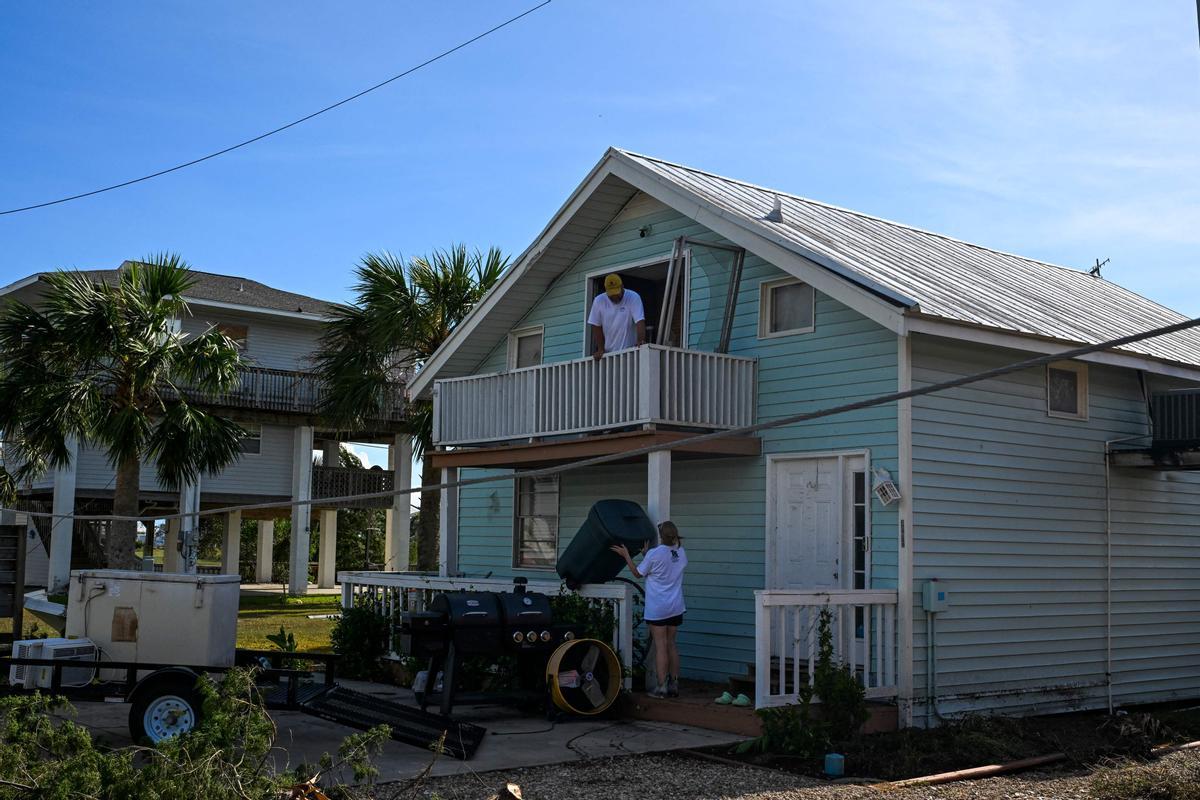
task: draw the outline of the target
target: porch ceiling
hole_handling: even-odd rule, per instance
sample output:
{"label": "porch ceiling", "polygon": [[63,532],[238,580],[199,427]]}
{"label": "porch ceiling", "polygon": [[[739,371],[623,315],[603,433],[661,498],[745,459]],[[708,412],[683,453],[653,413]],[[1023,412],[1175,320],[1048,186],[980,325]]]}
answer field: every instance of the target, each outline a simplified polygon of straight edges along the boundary
{"label": "porch ceiling", "polygon": [[[540,442],[434,452],[430,456],[433,465],[438,468],[451,467],[528,468],[561,464],[597,456],[628,452],[647,446],[669,444],[693,437],[696,433],[677,431],[633,431],[550,442]],[[761,440],[757,437],[726,437],[690,445],[684,445],[672,450],[674,458],[690,459],[757,456],[761,454]],[[645,461],[647,456],[643,454],[611,462],[622,463]]]}

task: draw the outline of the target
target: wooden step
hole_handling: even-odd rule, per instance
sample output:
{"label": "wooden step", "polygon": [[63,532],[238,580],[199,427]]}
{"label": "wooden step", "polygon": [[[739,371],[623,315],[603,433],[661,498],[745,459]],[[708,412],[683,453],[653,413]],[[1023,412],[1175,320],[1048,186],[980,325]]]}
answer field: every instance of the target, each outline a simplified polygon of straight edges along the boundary
{"label": "wooden step", "polygon": [[723,690],[718,686],[706,685],[699,688],[682,686],[679,698],[658,699],[639,692],[626,695],[622,711],[624,715],[631,718],[687,725],[735,734],[750,738],[762,735],[761,724],[752,707],[736,707],[728,705],[718,705],[714,701]]}

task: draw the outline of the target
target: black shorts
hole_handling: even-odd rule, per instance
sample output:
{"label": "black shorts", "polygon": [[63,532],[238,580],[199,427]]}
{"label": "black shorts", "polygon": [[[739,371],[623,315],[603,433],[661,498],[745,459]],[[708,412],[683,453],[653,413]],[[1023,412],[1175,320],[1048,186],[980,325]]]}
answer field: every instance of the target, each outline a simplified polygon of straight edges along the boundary
{"label": "black shorts", "polygon": [[659,627],[678,627],[682,625],[684,616],[682,613],[668,618],[657,620],[646,620],[648,625]]}

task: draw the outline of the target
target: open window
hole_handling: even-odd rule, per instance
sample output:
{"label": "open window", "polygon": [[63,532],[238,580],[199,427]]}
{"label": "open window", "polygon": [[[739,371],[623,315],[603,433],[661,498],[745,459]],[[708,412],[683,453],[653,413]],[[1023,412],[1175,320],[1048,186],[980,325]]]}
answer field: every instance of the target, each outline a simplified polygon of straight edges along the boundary
{"label": "open window", "polygon": [[[686,347],[682,332],[687,330],[687,279],[690,253],[685,252],[683,261],[684,269],[683,291],[675,297],[670,329],[665,339],[660,339],[660,330],[662,321],[663,303],[667,288],[669,257],[588,275],[584,316],[585,322],[597,297],[604,293],[603,280],[609,274],[614,273],[620,276],[624,287],[637,293],[642,300],[646,321],[646,341],[652,343],[658,342],[675,347]],[[590,354],[592,349],[590,328],[585,324],[584,356]]]}
{"label": "open window", "polygon": [[544,330],[542,325],[514,330],[509,335],[507,361],[509,369],[518,369],[528,367],[537,366],[543,363],[543,346]]}
{"label": "open window", "polygon": [[1073,361],[1062,361],[1049,364],[1046,372],[1047,412],[1049,416],[1069,419],[1086,420],[1088,416],[1088,373],[1086,364]]}
{"label": "open window", "polygon": [[239,351],[245,351],[248,343],[248,326],[243,324],[223,323],[217,323],[215,327],[217,331],[223,334],[233,341]]}

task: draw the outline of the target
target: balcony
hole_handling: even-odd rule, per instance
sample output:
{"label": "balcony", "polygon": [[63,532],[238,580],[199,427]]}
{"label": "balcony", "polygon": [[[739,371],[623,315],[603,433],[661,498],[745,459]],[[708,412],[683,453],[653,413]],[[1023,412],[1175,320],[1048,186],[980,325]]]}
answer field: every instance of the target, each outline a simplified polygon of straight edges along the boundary
{"label": "balcony", "polygon": [[[380,469],[367,469],[348,467],[336,467],[312,466],[311,496],[314,506],[319,507],[324,505],[321,501],[326,498],[343,497],[392,491],[394,487],[394,472]],[[392,500],[389,496],[337,503],[338,508],[392,508]]]}
{"label": "balcony", "polygon": [[653,345],[648,345],[611,354],[597,361],[587,358],[497,373],[440,380],[434,386],[434,444],[442,448],[481,445],[603,432],[633,427],[709,430],[730,429],[755,423],[756,359]]}
{"label": "balcony", "polygon": [[[230,391],[221,393],[204,392],[193,388],[182,389],[190,402],[223,408],[296,415],[315,416],[320,408],[321,383],[318,374],[307,372],[275,369],[253,366],[244,366],[239,370],[240,378],[239,385]],[[391,423],[402,419],[405,409],[402,383],[392,385],[390,401],[378,422]]]}

